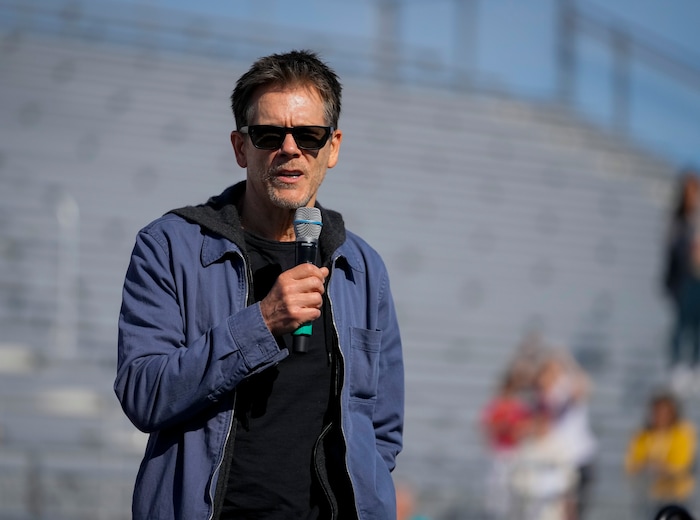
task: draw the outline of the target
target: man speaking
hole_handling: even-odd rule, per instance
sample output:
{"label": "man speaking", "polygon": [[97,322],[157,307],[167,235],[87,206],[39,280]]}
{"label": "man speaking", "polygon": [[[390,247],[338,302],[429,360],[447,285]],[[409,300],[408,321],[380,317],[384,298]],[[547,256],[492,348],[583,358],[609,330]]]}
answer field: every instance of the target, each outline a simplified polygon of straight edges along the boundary
{"label": "man speaking", "polygon": [[[238,165],[246,170],[246,179],[203,204],[175,209],[139,231],[125,278],[119,324],[118,361],[115,391],[132,424],[150,435],[134,489],[133,516],[134,520],[313,519],[395,519],[395,494],[391,474],[402,445],[404,390],[401,340],[386,268],[377,252],[345,227],[340,214],[322,207],[315,199],[327,170],[337,163],[343,134],[338,127],[342,90],[336,74],[311,51],[297,51],[260,58],[237,82],[231,100],[236,126],[230,138]],[[318,263],[297,262],[294,223],[297,208],[319,208],[322,226],[318,240]],[[312,323],[304,354],[293,352],[292,332]]]}

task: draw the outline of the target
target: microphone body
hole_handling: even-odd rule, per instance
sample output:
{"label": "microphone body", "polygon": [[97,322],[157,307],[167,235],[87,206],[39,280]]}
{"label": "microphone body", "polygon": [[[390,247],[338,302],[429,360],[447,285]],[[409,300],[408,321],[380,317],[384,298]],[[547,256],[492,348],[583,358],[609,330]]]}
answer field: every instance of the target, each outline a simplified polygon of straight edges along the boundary
{"label": "microphone body", "polygon": [[[322,226],[321,214],[319,208],[301,207],[296,210],[294,224],[296,239],[296,264],[311,263],[318,266],[318,239],[320,235]],[[296,353],[304,353],[308,351],[312,330],[312,324],[310,322],[302,325],[292,333],[292,350]]]}

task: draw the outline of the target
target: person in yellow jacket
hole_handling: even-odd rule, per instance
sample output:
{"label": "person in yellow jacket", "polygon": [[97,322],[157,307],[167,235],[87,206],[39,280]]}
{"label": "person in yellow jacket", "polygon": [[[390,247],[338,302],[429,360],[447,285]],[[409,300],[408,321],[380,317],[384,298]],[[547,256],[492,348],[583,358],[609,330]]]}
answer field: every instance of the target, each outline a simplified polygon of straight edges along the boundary
{"label": "person in yellow jacket", "polygon": [[628,446],[625,462],[625,469],[629,475],[644,476],[649,485],[645,491],[647,503],[656,510],[668,504],[685,504],[692,495],[694,488],[694,470],[697,438],[694,425],[682,418],[680,406],[675,397],[669,393],[659,393],[651,398],[649,404],[648,419],[646,425],[634,434]]}

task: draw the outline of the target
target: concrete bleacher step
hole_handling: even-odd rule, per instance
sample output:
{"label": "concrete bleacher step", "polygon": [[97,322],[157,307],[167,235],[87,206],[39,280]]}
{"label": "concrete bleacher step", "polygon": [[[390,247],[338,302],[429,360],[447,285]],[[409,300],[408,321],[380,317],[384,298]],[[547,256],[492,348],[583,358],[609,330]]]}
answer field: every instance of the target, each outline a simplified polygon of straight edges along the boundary
{"label": "concrete bleacher step", "polygon": [[0,447],[13,448],[19,451],[31,452],[37,449],[71,450],[83,446],[86,450],[102,449],[115,449],[127,454],[142,453],[145,443],[145,436],[136,430],[125,417],[111,387],[114,376],[113,370],[108,370],[97,364],[74,360],[59,362],[54,361],[48,366],[26,366],[21,373],[7,373],[7,365],[0,379]]}
{"label": "concrete bleacher step", "polygon": [[92,450],[81,448],[69,450],[34,450],[24,453],[0,447],[0,516],[4,519],[49,519],[73,520],[86,519],[127,519],[135,475],[134,466],[138,464],[138,458],[126,456],[118,451]]}

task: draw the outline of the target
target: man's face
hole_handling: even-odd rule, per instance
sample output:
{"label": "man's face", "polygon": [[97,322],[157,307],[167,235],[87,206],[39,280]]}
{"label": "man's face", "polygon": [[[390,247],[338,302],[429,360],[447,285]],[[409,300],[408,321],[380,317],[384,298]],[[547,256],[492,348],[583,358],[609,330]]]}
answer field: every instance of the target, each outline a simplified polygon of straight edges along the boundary
{"label": "man's face", "polygon": [[[249,136],[236,131],[232,132],[231,139],[239,166],[247,169],[247,183],[246,198],[259,208],[274,207],[287,210],[313,205],[327,168],[332,168],[337,162],[342,133],[337,129],[320,150],[301,150],[290,133],[286,135],[281,146],[274,150],[262,150],[254,147]],[[285,127],[293,127],[311,125],[327,126],[321,97],[313,87],[301,86],[286,87],[282,86],[262,87],[252,99],[252,115],[249,125],[271,125]]]}

